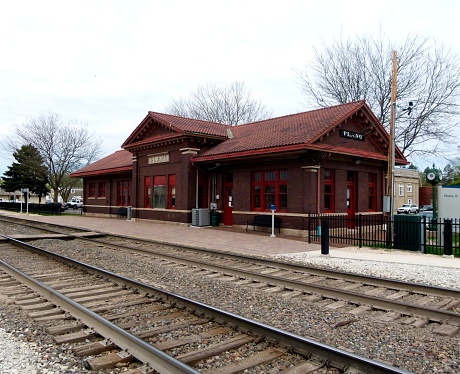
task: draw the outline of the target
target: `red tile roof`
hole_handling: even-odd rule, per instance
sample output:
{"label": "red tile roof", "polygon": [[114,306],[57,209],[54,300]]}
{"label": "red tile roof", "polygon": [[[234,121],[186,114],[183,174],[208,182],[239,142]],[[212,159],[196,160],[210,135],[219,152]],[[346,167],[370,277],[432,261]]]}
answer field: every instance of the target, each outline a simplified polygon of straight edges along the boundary
{"label": "red tile roof", "polygon": [[[198,162],[233,157],[241,157],[257,154],[263,154],[310,149],[358,156],[386,161],[387,156],[385,151],[378,153],[349,148],[338,145],[331,146],[320,142],[319,139],[356,114],[360,114],[372,125],[386,145],[388,145],[388,135],[381,124],[363,100],[354,102],[265,120],[234,127],[218,123],[186,118],[162,113],[150,112],[122,145],[123,148],[128,149],[164,139],[170,139],[192,134],[214,136],[221,139],[222,143],[206,151],[195,156],[192,160]],[[77,177],[132,170],[131,152],[122,150],[77,171],[70,175]],[[173,131],[161,135],[154,136],[149,134],[154,127],[159,124]],[[396,159],[400,163],[407,163],[400,150],[396,148]]]}
{"label": "red tile roof", "polygon": [[181,136],[185,134],[191,135],[192,134],[207,135],[225,138],[227,137],[227,128],[232,127],[227,125],[219,123],[187,118],[183,117],[150,111],[144,119],[131,134],[123,144],[121,148],[126,148],[151,142],[153,139],[158,140],[157,138],[146,138],[144,133],[156,123],[160,123],[160,124],[176,133],[176,136]]}
{"label": "red tile roof", "polygon": [[365,105],[364,101],[359,101],[326,108],[275,118],[238,126],[230,128],[234,138],[229,139],[213,148],[195,157],[197,160],[201,157],[213,155],[224,154],[254,150],[297,145],[302,145],[310,143],[325,132],[330,128],[336,125]]}
{"label": "red tile roof", "polygon": [[[216,146],[194,157],[194,161],[214,160],[218,158],[244,156],[251,154],[264,154],[302,149],[315,149],[372,158],[385,160],[388,156],[370,152],[365,152],[350,148],[334,146],[329,146],[319,143],[318,139],[361,110],[383,138],[388,139],[388,135],[379,121],[367,105],[364,100],[353,102],[315,110],[274,118],[235,127],[231,127],[232,137]],[[397,148],[396,159],[405,162],[404,156]]]}
{"label": "red tile roof", "polygon": [[71,177],[87,177],[93,175],[109,174],[114,173],[127,172],[131,172],[133,167],[132,164],[132,154],[128,151],[120,150],[99,160],[70,174]]}
{"label": "red tile roof", "polygon": [[184,132],[204,134],[220,136],[227,136],[227,128],[231,126],[215,122],[204,121],[204,120],[193,119],[155,112],[149,112],[149,117],[171,127]]}

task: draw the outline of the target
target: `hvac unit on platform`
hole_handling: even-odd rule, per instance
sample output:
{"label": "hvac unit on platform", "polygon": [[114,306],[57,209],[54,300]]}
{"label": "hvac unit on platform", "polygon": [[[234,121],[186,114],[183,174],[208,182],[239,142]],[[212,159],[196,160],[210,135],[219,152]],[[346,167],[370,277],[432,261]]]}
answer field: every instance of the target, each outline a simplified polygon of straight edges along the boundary
{"label": "hvac unit on platform", "polygon": [[201,208],[197,209],[192,209],[192,226],[199,226],[197,227],[206,226],[210,226],[210,214],[208,209],[206,208]]}

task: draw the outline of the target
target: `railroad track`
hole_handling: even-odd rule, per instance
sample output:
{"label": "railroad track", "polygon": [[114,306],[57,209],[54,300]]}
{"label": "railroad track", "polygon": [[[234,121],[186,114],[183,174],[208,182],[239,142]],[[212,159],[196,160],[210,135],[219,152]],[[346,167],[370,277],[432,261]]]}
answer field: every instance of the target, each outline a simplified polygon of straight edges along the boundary
{"label": "railroad track", "polygon": [[435,333],[452,337],[460,331],[460,290],[442,288],[354,274],[339,272],[331,270],[303,266],[261,258],[225,253],[219,253],[203,249],[197,250],[185,249],[167,245],[160,245],[146,241],[136,240],[130,242],[123,237],[108,236],[97,239],[81,239],[100,246],[104,245],[106,249],[151,255],[165,266],[184,266],[195,269],[195,275],[212,276],[210,272],[224,281],[233,281],[248,287],[253,287],[269,293],[282,293],[284,297],[294,298],[309,302],[320,302],[328,309],[340,310],[353,316],[347,322],[352,323],[356,317],[366,314],[375,314],[375,318],[383,322],[398,321],[405,325],[420,328],[434,322],[439,326],[434,329]]}
{"label": "railroad track", "polygon": [[289,363],[284,373],[330,373],[334,372],[363,373],[405,373],[406,371],[352,354],[194,301],[49,252],[26,243],[9,238],[0,245],[1,265],[0,286],[3,292],[16,299],[16,303],[29,312],[30,318],[66,322],[49,328],[49,333],[53,334],[57,342],[74,343],[92,338],[93,342],[74,346],[74,352],[78,355],[100,355],[86,360],[87,367],[95,370],[113,366],[120,362],[134,361],[131,373],[145,373],[157,371],[163,373],[234,373],[247,369],[262,373],[270,367],[284,367]]}
{"label": "railroad track", "polygon": [[320,303],[327,309],[337,310],[351,316],[343,324],[351,323],[365,314],[384,322],[397,321],[404,325],[420,328],[435,323],[434,333],[451,337],[460,332],[460,291],[353,274],[324,269],[303,266],[261,258],[194,248],[185,248],[139,239],[130,239],[122,236],[106,235],[101,238],[80,238],[101,249],[122,251],[152,256],[163,266],[171,267],[182,266],[193,269],[196,276],[217,277],[223,281],[233,281],[242,286],[257,288],[268,293],[282,293],[284,297],[295,298],[303,301]]}

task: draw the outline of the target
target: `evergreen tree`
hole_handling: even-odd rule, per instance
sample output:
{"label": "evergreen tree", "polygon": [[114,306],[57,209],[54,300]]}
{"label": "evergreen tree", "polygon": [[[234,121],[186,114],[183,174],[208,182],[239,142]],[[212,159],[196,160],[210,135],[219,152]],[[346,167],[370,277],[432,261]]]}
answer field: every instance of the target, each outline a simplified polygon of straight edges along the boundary
{"label": "evergreen tree", "polygon": [[37,148],[30,144],[23,146],[14,152],[13,156],[16,160],[3,175],[3,182],[2,186],[5,191],[12,192],[19,190],[23,188],[28,188],[30,192],[35,194],[39,197],[39,201],[41,201],[41,197],[46,195],[49,191],[48,182],[48,171],[40,154]]}

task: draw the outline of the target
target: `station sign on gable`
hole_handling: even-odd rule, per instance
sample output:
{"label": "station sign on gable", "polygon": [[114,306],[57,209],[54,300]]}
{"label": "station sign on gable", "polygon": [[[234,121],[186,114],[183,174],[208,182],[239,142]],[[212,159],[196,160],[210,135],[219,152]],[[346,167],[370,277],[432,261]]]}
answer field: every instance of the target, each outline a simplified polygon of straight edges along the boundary
{"label": "station sign on gable", "polygon": [[340,129],[340,137],[361,141],[365,141],[365,135],[361,133],[354,132],[349,130]]}

